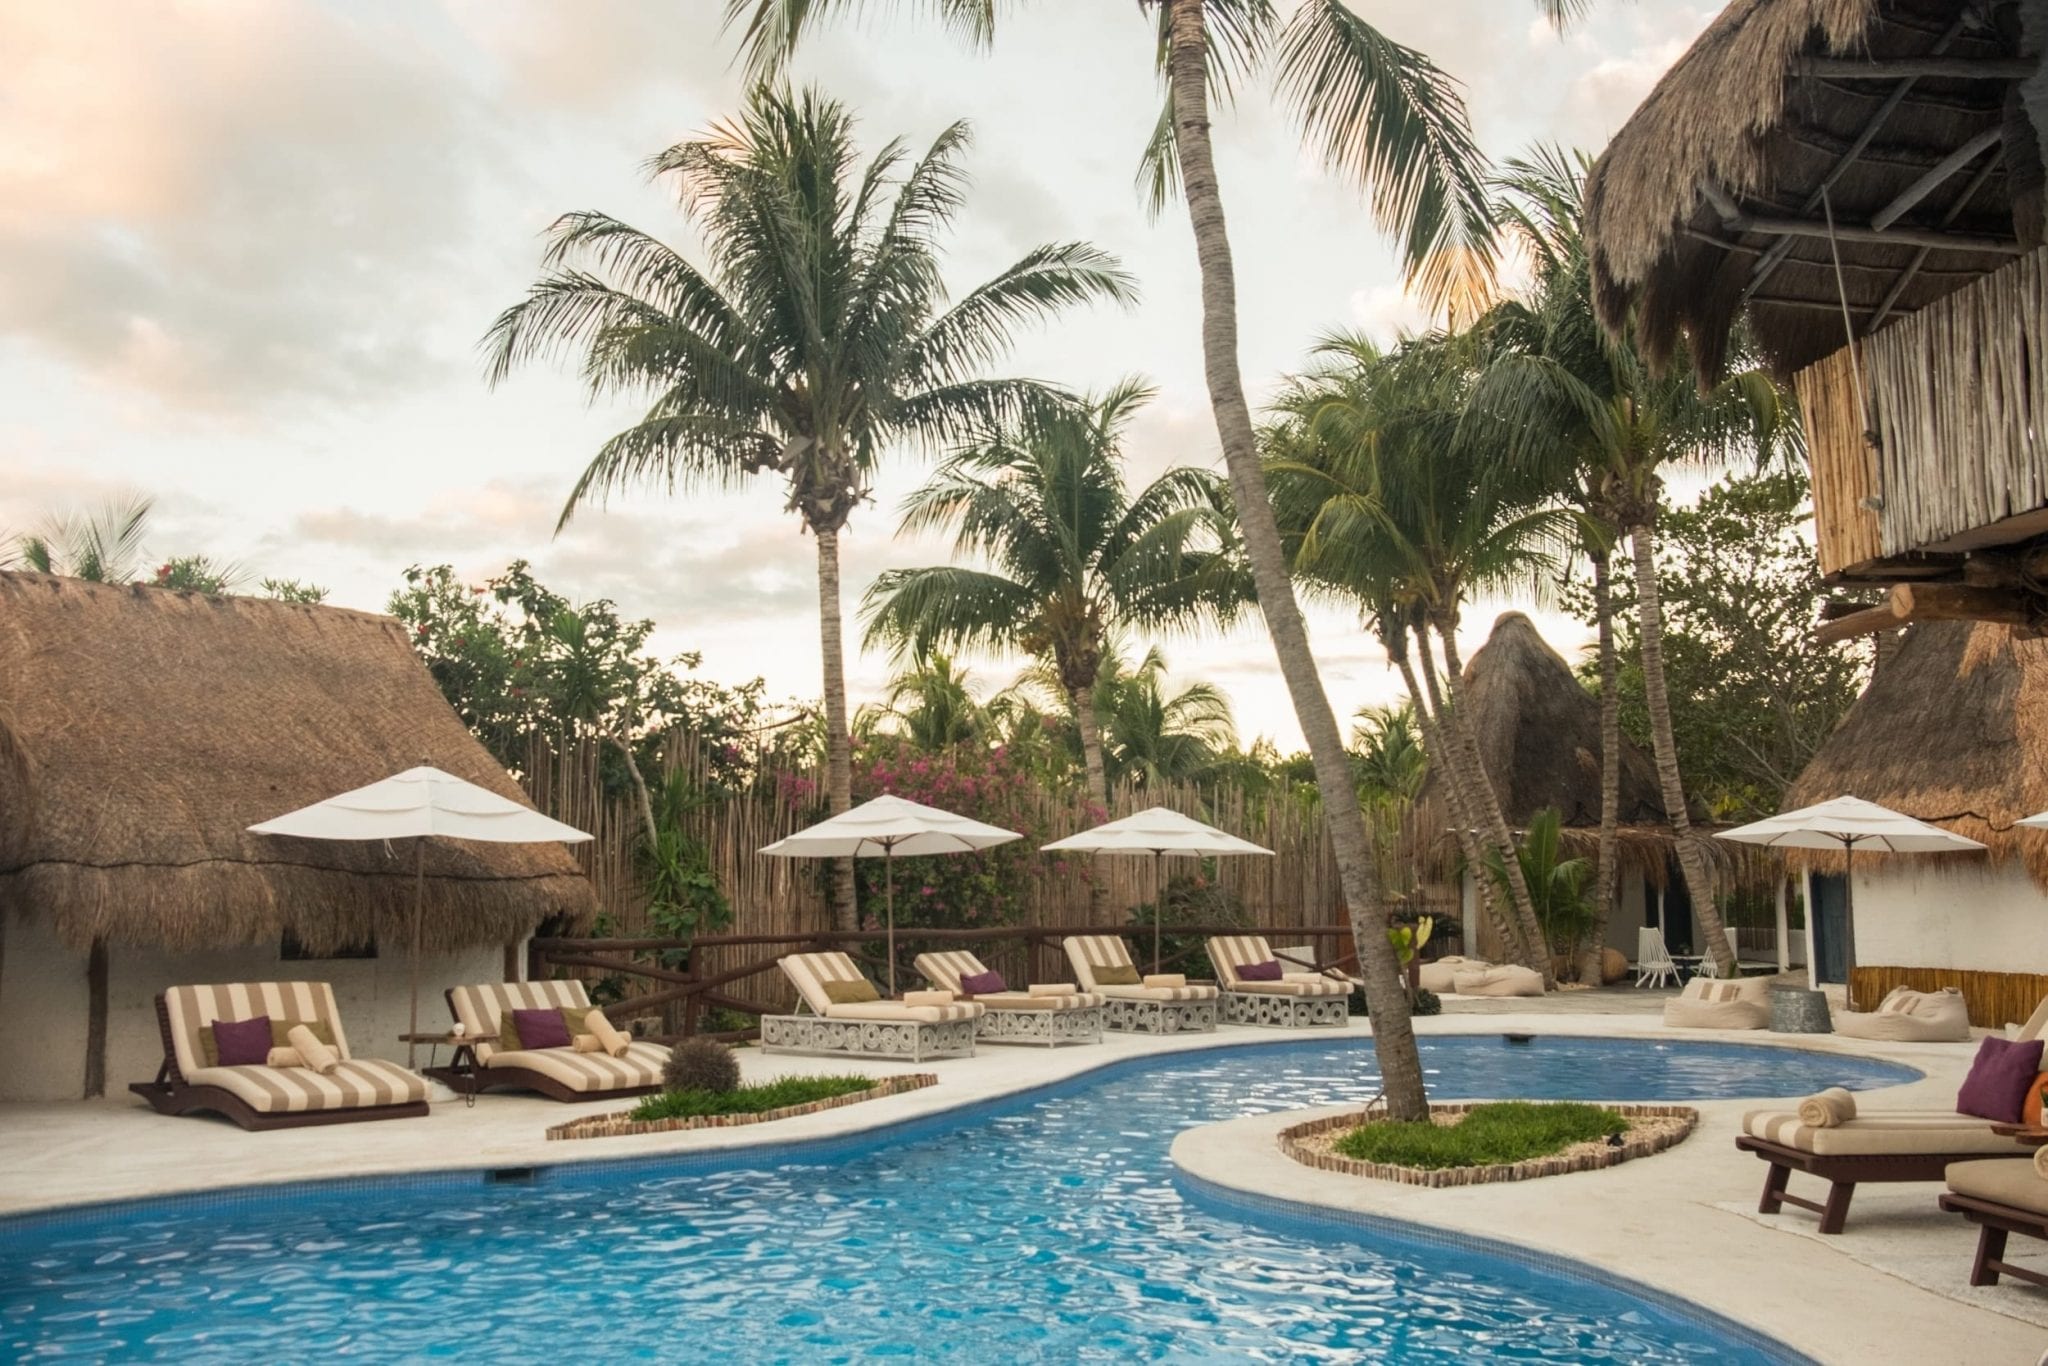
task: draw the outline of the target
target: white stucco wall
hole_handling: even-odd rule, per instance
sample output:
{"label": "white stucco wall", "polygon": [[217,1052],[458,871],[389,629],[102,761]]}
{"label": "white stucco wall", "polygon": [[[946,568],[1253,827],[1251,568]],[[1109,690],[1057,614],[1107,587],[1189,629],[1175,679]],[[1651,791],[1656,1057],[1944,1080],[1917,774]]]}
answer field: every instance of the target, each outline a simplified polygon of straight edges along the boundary
{"label": "white stucco wall", "polygon": [[1854,871],[1852,880],[1855,957],[1859,964],[2023,973],[2048,973],[2048,899],[2017,861],[1940,864],[1892,858],[1885,867]]}
{"label": "white stucco wall", "polygon": [[[186,954],[114,946],[109,950],[108,1094],[122,1093],[129,1082],[154,1078],[162,1055],[153,997],[169,985],[244,981],[315,980],[331,983],[353,1054],[404,1061],[405,1047],[396,1037],[406,1030],[409,1008],[407,959],[401,954],[371,959],[282,962],[277,945]],[[0,1036],[25,1042],[11,1051],[13,1065],[0,1071],[0,1100],[76,1099],[82,1092],[87,1014],[86,954],[68,949],[41,923],[16,919],[7,924],[4,965],[0,965]],[[450,1023],[442,992],[450,985],[503,980],[503,947],[491,946],[422,957],[420,1020],[426,1030]]]}

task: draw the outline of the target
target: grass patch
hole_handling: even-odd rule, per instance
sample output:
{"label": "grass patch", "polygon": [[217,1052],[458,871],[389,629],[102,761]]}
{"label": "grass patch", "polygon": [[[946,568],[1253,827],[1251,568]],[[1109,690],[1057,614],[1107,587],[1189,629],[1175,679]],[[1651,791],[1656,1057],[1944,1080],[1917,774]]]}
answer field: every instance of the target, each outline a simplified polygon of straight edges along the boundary
{"label": "grass patch", "polygon": [[1446,1126],[1427,1121],[1377,1122],[1361,1126],[1343,1135],[1334,1144],[1335,1151],[1354,1160],[1428,1169],[1506,1164],[1550,1155],[1579,1143],[1626,1133],[1629,1121],[1612,1109],[1581,1103],[1536,1103],[1516,1101],[1475,1106],[1458,1124]]}
{"label": "grass patch", "polygon": [[856,1075],[816,1075],[812,1076],[791,1076],[722,1093],[699,1090],[667,1091],[642,1098],[630,1114],[635,1122],[740,1114],[754,1114],[870,1090],[878,1084],[873,1078]]}

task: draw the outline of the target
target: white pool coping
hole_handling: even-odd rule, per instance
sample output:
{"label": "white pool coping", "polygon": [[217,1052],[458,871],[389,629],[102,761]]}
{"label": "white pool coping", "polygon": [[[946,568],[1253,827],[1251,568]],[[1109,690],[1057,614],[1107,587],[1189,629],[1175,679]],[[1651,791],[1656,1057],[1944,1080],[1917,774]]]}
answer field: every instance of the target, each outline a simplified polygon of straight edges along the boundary
{"label": "white pool coping", "polygon": [[[1172,1160],[1201,1181],[1287,1200],[1406,1220],[1574,1259],[1698,1303],[1823,1361],[2035,1363],[2045,1343],[2040,1328],[1923,1290],[1808,1239],[1784,1236],[1713,1206],[1757,1195],[1764,1167],[1732,1146],[1737,1120],[1753,1100],[1700,1102],[1700,1131],[1667,1153],[1605,1170],[1515,1184],[1433,1190],[1316,1172],[1280,1156],[1273,1132],[1315,1111],[1290,1111],[1189,1130],[1173,1144]],[[549,1165],[722,1150],[853,1135],[1047,1086],[1129,1059],[1195,1050],[1368,1036],[1361,1020],[1342,1030],[1233,1030],[1161,1037],[1112,1034],[1100,1046],[983,1048],[976,1057],[909,1065],[740,1053],[747,1080],[807,1072],[936,1072],[941,1084],[923,1090],[762,1125],[570,1141],[547,1141],[543,1129],[571,1117],[625,1108],[621,1101],[566,1105],[521,1095],[486,1095],[473,1108],[443,1100],[423,1119],[249,1133],[209,1117],[167,1118],[127,1095],[102,1101],[0,1105],[0,1215],[192,1192],[348,1177]],[[1973,1051],[1957,1045],[1880,1044],[1828,1036],[1663,1029],[1655,1016],[1545,1013],[1447,1015],[1416,1022],[1425,1035],[1537,1034],[1776,1045],[1883,1058],[1923,1069],[1923,1081],[1870,1093],[1870,1104],[1948,1105]]]}

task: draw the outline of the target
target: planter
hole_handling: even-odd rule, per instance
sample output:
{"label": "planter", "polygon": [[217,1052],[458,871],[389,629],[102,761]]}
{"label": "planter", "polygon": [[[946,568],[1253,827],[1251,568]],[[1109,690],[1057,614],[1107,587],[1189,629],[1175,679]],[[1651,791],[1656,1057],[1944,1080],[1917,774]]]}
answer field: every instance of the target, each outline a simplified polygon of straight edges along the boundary
{"label": "planter", "polygon": [[[1337,1153],[1328,1146],[1337,1136],[1385,1116],[1356,1111],[1313,1120],[1280,1131],[1280,1149],[1291,1159],[1319,1170],[1430,1187],[1449,1187],[1499,1183],[1606,1168],[1674,1146],[1691,1133],[1698,1123],[1698,1111],[1688,1106],[1617,1104],[1603,1106],[1630,1120],[1630,1129],[1616,1146],[1603,1141],[1579,1144],[1554,1154],[1513,1163],[1470,1167],[1420,1168],[1364,1162]],[[1431,1105],[1431,1119],[1457,1121],[1475,1107],[1471,1103]]]}
{"label": "planter", "polygon": [[884,1079],[868,1089],[826,1099],[754,1113],[696,1116],[644,1121],[633,1120],[631,1110],[588,1116],[550,1127],[545,1134],[550,1141],[746,1126],[828,1110],[925,1088],[937,1083],[935,1074],[912,1074]]}

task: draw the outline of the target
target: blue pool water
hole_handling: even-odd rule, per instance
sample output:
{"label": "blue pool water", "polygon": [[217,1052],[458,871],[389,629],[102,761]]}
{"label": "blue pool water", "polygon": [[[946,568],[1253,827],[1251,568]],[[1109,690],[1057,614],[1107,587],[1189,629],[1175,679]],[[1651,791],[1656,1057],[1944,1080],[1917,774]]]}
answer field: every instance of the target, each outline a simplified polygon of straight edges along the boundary
{"label": "blue pool water", "polygon": [[[824,1362],[884,1356],[981,1361],[1329,1359],[1401,1361],[1758,1362],[1796,1360],[1699,1311],[1555,1265],[1547,1268],[1407,1225],[1321,1221],[1177,1183],[1166,1150],[1178,1129],[1219,1119],[1370,1096],[1378,1087],[1369,1043],[1312,1041],[1133,1060],[1023,1097],[846,1141],[544,1169],[527,1184],[492,1184],[476,1173],[154,1201],[0,1223],[0,1359],[65,1357],[237,1362],[289,1358],[641,1359]],[[1433,1095],[1648,1100],[1803,1094],[1832,1083],[1867,1088],[1916,1078],[1910,1068],[1777,1048],[1548,1038],[1520,1047],[1487,1037],[1425,1042]]]}

